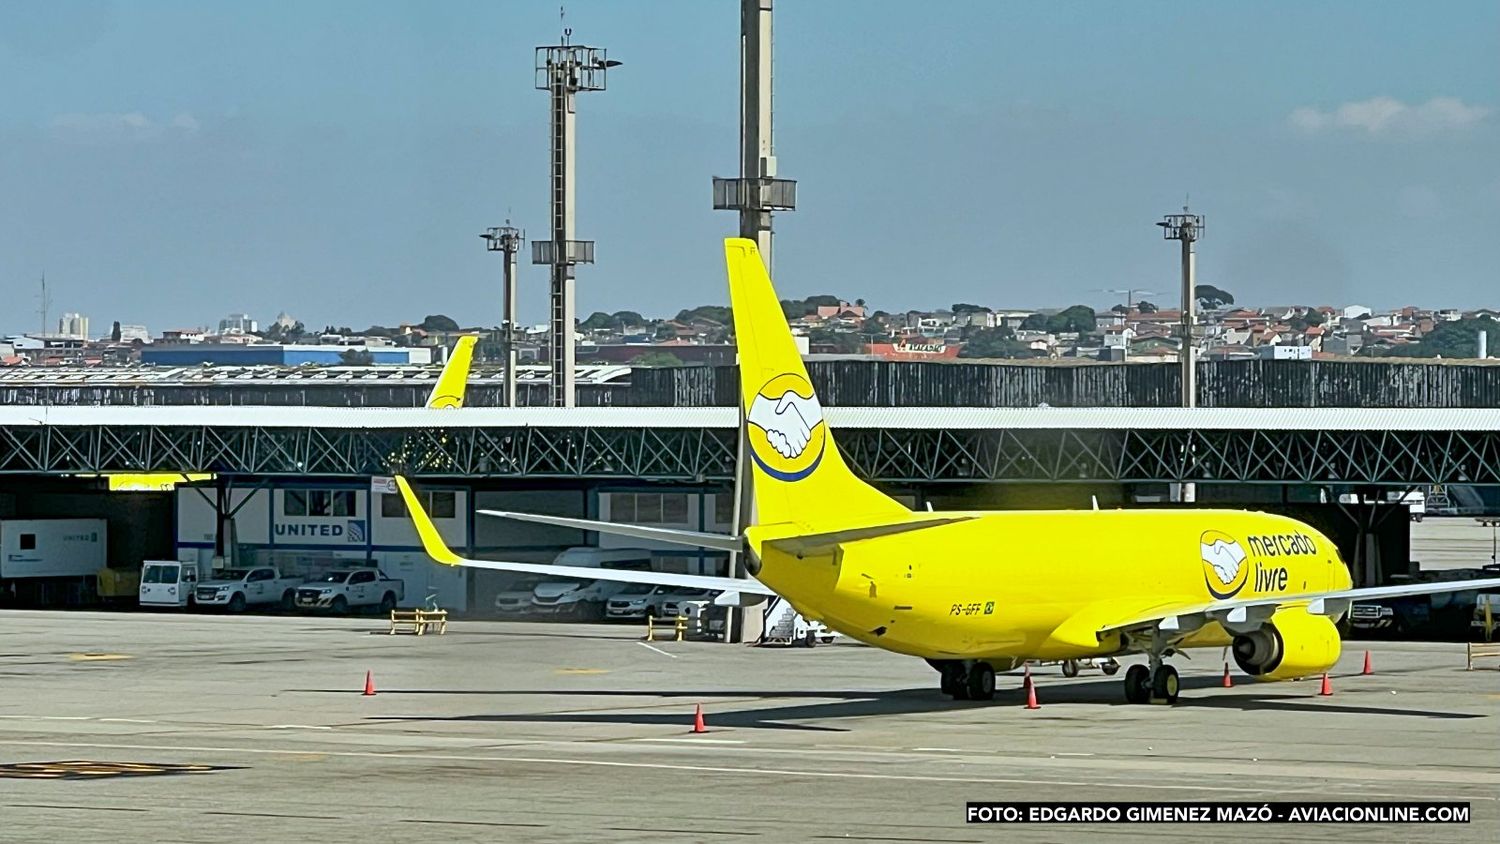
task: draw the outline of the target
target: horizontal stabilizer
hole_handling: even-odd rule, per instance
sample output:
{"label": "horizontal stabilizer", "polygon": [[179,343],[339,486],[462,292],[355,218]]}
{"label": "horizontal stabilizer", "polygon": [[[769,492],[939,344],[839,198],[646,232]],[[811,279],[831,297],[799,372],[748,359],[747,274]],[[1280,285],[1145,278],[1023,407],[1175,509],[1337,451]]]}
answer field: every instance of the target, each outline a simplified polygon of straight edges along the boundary
{"label": "horizontal stabilizer", "polygon": [[397,476],[395,480],[426,552],[433,560],[441,564],[557,577],[563,579],[596,580],[661,585],[742,593],[748,595],[775,595],[774,591],[757,580],[637,570],[469,559],[455,554],[447,545],[405,478]]}
{"label": "horizontal stabilizer", "polygon": [[476,510],[478,514],[559,527],[604,533],[616,535],[732,552],[744,551],[743,538],[725,534],[625,524],[588,519],[495,510]]}

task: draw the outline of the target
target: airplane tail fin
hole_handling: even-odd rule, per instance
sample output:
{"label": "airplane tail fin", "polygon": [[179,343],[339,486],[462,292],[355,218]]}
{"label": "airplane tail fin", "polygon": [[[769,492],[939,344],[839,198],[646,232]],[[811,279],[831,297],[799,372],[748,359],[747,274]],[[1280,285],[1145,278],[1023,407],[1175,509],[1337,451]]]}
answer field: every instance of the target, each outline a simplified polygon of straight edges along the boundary
{"label": "airplane tail fin", "polygon": [[831,530],[868,521],[909,515],[910,510],[859,479],[846,465],[830,431],[755,241],[732,237],[724,242],[737,344],[748,451],[753,464],[754,500],[759,524],[796,523],[810,532]]}
{"label": "airplane tail fin", "polygon": [[463,407],[474,348],[478,338],[474,335],[466,335],[459,338],[430,394],[425,406],[429,408],[454,409]]}

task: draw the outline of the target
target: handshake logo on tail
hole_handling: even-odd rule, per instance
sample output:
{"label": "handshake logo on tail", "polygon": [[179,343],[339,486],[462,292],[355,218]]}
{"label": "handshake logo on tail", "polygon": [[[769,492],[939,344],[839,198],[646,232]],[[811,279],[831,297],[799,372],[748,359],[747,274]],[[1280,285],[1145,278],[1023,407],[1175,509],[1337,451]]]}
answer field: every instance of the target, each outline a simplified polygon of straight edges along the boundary
{"label": "handshake logo on tail", "polygon": [[787,390],[778,397],[772,397],[762,394],[756,396],[749,409],[747,421],[763,430],[771,447],[784,458],[791,460],[798,458],[806,451],[814,436],[814,430],[823,420],[821,407],[815,397],[804,397],[791,390]]}

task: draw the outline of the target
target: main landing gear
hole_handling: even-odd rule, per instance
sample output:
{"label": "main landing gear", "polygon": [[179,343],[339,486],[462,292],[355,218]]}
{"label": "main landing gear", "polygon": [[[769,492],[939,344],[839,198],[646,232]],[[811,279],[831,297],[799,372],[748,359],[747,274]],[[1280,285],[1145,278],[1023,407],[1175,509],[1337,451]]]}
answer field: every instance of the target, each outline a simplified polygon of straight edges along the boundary
{"label": "main landing gear", "polygon": [[957,700],[974,700],[985,701],[993,699],[995,692],[995,671],[989,663],[977,661],[940,660],[928,660],[929,664],[940,672],[940,687],[943,693]]}
{"label": "main landing gear", "polygon": [[1149,665],[1134,664],[1127,669],[1124,680],[1124,689],[1127,702],[1132,704],[1153,703],[1176,704],[1179,695],[1180,683],[1178,674],[1174,667],[1163,662],[1160,654],[1148,653]]}

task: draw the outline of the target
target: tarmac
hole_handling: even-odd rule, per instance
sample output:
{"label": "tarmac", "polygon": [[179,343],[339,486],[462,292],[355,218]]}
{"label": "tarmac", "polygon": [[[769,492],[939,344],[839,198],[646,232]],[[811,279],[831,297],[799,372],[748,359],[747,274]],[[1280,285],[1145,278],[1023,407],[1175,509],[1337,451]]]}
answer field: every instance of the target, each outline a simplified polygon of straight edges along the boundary
{"label": "tarmac", "polygon": [[[1221,688],[1222,656],[1216,650],[1174,660],[1184,678],[1178,706],[1126,705],[1116,677],[1089,671],[1070,681],[1053,665],[1035,669],[1040,710],[1024,709],[1020,674],[1003,675],[995,702],[953,702],[937,692],[937,674],[920,661],[850,644],[779,650],[702,642],[642,642],[640,626],[453,622],[444,636],[390,636],[380,618],[202,616],[164,613],[0,612],[0,841],[726,841],[730,840],[980,842],[1014,840],[1259,838],[1270,841],[1498,840],[1500,831],[1500,670],[1464,671],[1463,645],[1350,641],[1324,698],[1316,681],[1261,685],[1236,672],[1234,688]],[[965,825],[966,800],[1262,801],[1305,800],[1472,800],[1470,825],[1080,826]],[[690,733],[700,703],[709,732]],[[1376,673],[1359,676],[1367,644]],[[361,694],[369,670],[377,694]]]}

